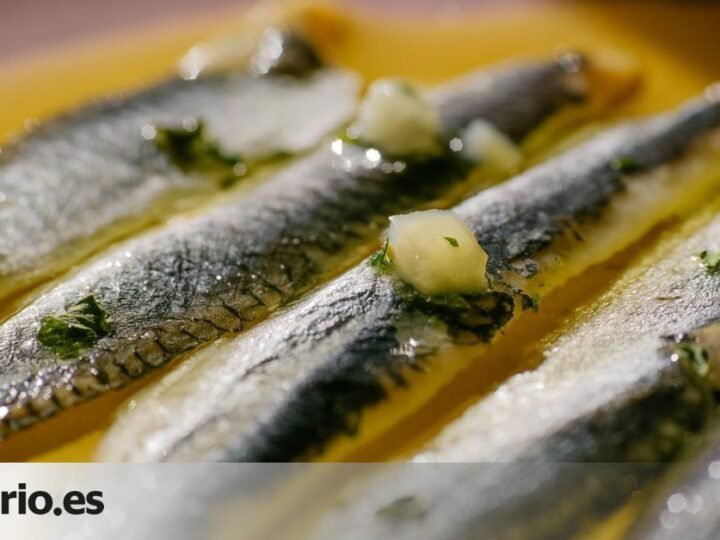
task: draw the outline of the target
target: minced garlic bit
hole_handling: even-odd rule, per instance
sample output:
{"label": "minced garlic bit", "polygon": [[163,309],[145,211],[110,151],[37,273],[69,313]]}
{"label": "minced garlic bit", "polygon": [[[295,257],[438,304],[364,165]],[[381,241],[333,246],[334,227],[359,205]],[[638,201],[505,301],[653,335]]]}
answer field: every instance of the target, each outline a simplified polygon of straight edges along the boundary
{"label": "minced garlic bit", "polygon": [[430,210],[391,217],[388,232],[388,249],[392,263],[392,267],[397,276],[411,285],[423,294],[430,295],[453,294],[473,294],[487,289],[486,269],[488,257],[470,229],[463,221],[450,211]]}
{"label": "minced garlic bit", "polygon": [[402,156],[435,153],[439,147],[440,122],[437,112],[424,98],[420,91],[405,81],[394,79],[380,79],[370,86],[364,100],[360,106],[356,120],[349,131],[361,141],[394,156]]}
{"label": "minced garlic bit", "polygon": [[461,153],[465,158],[478,163],[489,170],[499,173],[507,173],[517,169],[522,161],[522,154],[516,145],[509,138],[490,123],[480,118],[470,123],[460,136],[462,143]]}

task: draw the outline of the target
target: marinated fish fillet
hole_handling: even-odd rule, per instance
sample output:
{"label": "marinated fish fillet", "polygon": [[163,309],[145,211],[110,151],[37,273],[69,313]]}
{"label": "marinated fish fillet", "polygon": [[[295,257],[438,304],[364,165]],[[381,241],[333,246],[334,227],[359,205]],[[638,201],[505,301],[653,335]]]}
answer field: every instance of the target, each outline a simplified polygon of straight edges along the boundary
{"label": "marinated fish fillet", "polygon": [[[625,537],[634,540],[640,539],[655,540],[686,538],[697,540],[709,540],[717,538],[720,533],[720,522],[716,511],[720,496],[718,481],[720,477],[720,458],[718,451],[720,441],[716,417],[704,438],[701,450],[691,453],[669,473],[633,526]],[[704,359],[714,366],[715,372],[720,358],[718,347],[720,331],[720,324],[715,322],[688,333],[688,341],[683,344],[705,352]],[[717,391],[717,378],[712,387]]]}
{"label": "marinated fish fillet", "polygon": [[352,448],[391,426],[480,355],[497,330],[562,282],[627,246],[659,222],[697,202],[720,185],[720,104],[701,98],[667,114],[623,125],[458,205],[453,211],[469,225],[482,247],[489,253],[488,274],[494,287],[485,294],[438,299],[422,296],[364,262],[300,303],[237,339],[202,351],[134,401],[135,407],[118,420],[101,447],[100,458],[112,460],[205,460],[284,461],[316,457],[332,443]]}
{"label": "marinated fish fillet", "polygon": [[[530,448],[543,437],[549,425],[558,430],[571,425],[576,419],[610,407],[615,403],[635,399],[647,388],[652,389],[660,383],[679,383],[682,378],[668,374],[692,373],[682,369],[687,363],[672,361],[672,355],[686,342],[691,345],[692,329],[704,326],[720,317],[720,275],[709,270],[698,258],[703,251],[713,252],[720,249],[720,218],[700,215],[679,232],[662,241],[632,269],[619,279],[609,291],[574,317],[568,328],[561,328],[559,337],[546,345],[543,365],[533,372],[516,376],[469,410],[440,434],[415,459],[421,461],[498,461],[504,456],[513,457],[519,448]],[[715,385],[706,372],[699,380],[705,388]],[[547,413],[541,420],[529,412],[540,408]],[[653,448],[644,460],[659,459]]]}
{"label": "marinated fish fillet", "polygon": [[[115,99],[85,108],[46,123],[26,137],[4,148],[0,158],[0,287],[0,300],[64,270],[106,243],[140,229],[199,196],[218,191],[230,180],[242,177],[259,162],[280,154],[291,154],[309,150],[351,118],[355,108],[360,82],[351,72],[316,66],[317,56],[303,40],[286,32],[277,35],[284,45],[276,59],[277,71],[267,66],[264,76],[249,70],[211,75],[193,80],[174,79],[120,100]],[[157,133],[165,129],[197,130],[199,122],[205,127],[203,133],[222,154],[210,156],[227,160],[228,169],[222,177],[205,167],[197,171],[190,163],[180,163],[158,146]],[[257,56],[266,58],[268,44],[261,40]]]}
{"label": "marinated fish fillet", "polygon": [[[306,533],[310,539],[365,537],[476,539],[478,531],[489,538],[572,538],[627,501],[632,493],[667,470],[670,461],[685,454],[697,441],[699,432],[716,422],[714,390],[718,388],[720,365],[720,315],[720,274],[697,260],[702,252],[720,254],[720,218],[704,215],[658,245],[606,293],[584,309],[545,346],[545,362],[536,370],[513,377],[464,413],[412,458],[413,465],[388,467],[349,485],[325,512],[319,508],[319,522]],[[717,457],[717,436],[707,444],[714,450],[680,468],[689,468],[694,476],[667,486],[635,538],[715,538],[718,522],[711,502],[717,501],[720,465],[710,466]],[[436,469],[430,463],[444,463]]]}
{"label": "marinated fish fillet", "polygon": [[[121,385],[187,351],[229,333],[240,331],[373,249],[388,214],[428,204],[446,204],[495,177],[483,173],[482,165],[471,175],[471,165],[449,148],[438,155],[403,160],[384,156],[378,151],[338,140],[286,168],[238,198],[198,216],[182,220],[116,247],[6,321],[0,328],[0,407],[3,435],[33,423],[75,403]],[[635,77],[604,77],[614,72],[588,62],[570,69],[561,62],[550,61],[501,67],[462,85],[457,96],[474,95],[473,99],[464,99],[466,123],[483,118],[492,102],[494,128],[502,132],[508,124],[519,130],[521,114],[496,115],[494,108],[500,94],[510,103],[523,102],[529,112],[523,132],[533,134],[572,108],[578,117],[602,109],[631,86]],[[459,105],[452,99],[453,115],[456,120]],[[440,104],[439,116],[443,118],[445,106]],[[585,83],[578,94],[578,78]]]}

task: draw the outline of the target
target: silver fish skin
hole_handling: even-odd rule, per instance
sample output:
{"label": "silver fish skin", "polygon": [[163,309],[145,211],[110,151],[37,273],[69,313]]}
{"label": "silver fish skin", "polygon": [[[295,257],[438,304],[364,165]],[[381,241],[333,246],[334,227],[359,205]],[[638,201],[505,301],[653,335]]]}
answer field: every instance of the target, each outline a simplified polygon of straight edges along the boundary
{"label": "silver fish skin", "polygon": [[[200,216],[183,220],[118,246],[7,320],[0,328],[0,430],[6,434],[31,424],[77,402],[121,385],[186,352],[228,333],[240,331],[275,308],[297,297],[350,259],[358,260],[376,245],[378,231],[385,225],[388,215],[434,202],[455,190],[457,197],[475,185],[470,165],[448,150],[439,156],[405,161],[369,154],[366,149],[347,143],[325,147],[298,161],[241,196]],[[112,318],[113,333],[82,354],[80,358],[62,360],[38,342],[37,336],[43,316],[61,312],[91,293]],[[547,96],[526,82],[538,83],[537,71],[543,71],[547,83],[566,96],[565,104],[574,107],[578,98],[557,82],[569,79],[564,67],[554,61],[536,64],[508,65],[465,87],[466,93],[483,92],[493,101],[496,91],[520,101],[548,100]],[[474,101],[466,108],[467,122],[477,118],[484,100]],[[553,104],[560,107],[557,95],[552,93]],[[528,122],[538,122],[536,114]]]}
{"label": "silver fish skin", "polygon": [[272,72],[262,77],[249,72],[219,74],[192,80],[174,79],[126,97],[102,102],[49,121],[35,131],[5,148],[0,156],[0,272],[0,300],[64,270],[107,243],[164,218],[178,207],[221,189],[218,182],[204,173],[182,172],[151,139],[156,128],[173,128],[198,120],[205,125],[208,136],[226,153],[238,156],[250,165],[279,153],[292,154],[309,150],[351,118],[357,102],[361,82],[355,74],[338,69],[316,68],[295,77]]}
{"label": "silver fish skin", "polygon": [[[520,310],[529,307],[525,293],[508,289],[500,282],[522,277],[528,285],[545,276],[531,262],[558,238],[574,243],[567,254],[588,248],[589,235],[584,238],[578,233],[596,226],[603,238],[608,236],[603,220],[616,199],[642,215],[660,209],[669,216],[677,195],[672,190],[660,198],[643,201],[643,192],[656,188],[649,173],[670,163],[680,162],[695,142],[720,127],[719,104],[699,99],[667,114],[621,126],[458,205],[453,211],[466,221],[490,256],[489,274],[501,287],[486,294],[463,297],[459,304],[440,303],[413,293],[391,276],[375,271],[366,261],[300,303],[231,342],[198,353],[136,400],[136,408],[117,421],[99,450],[101,460],[185,460],[288,461],[316,456],[334,437],[355,435],[365,410],[389,399],[392,392],[406,392],[408,369],[423,373],[422,384],[433,384],[433,359],[441,362],[446,370],[449,360],[436,357],[459,346],[483,345]],[[618,222],[617,236],[629,244],[628,234],[643,234],[630,219]],[[617,169],[616,159],[631,156],[638,168],[631,175]],[[690,175],[675,179],[670,185],[690,190],[695,178]],[[607,255],[601,250],[601,255],[584,261],[585,268]]]}

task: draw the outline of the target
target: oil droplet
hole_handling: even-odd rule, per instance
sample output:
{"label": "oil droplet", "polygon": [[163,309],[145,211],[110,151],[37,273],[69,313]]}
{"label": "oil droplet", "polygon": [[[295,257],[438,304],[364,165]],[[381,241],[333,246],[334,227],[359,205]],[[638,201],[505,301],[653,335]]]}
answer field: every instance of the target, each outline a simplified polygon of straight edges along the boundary
{"label": "oil droplet", "polygon": [[155,127],[149,124],[147,124],[141,127],[141,136],[146,140],[154,140],[157,135],[157,131]]}

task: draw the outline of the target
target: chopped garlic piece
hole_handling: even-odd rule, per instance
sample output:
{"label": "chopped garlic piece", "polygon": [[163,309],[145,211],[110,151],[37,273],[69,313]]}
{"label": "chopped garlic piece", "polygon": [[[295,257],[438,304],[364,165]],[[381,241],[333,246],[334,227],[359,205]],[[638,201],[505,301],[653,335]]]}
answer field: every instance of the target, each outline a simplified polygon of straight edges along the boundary
{"label": "chopped garlic piece", "polygon": [[491,171],[499,173],[506,173],[518,168],[522,161],[522,154],[512,140],[487,121],[479,119],[471,122],[461,135],[462,144],[462,154],[469,160],[480,163]]}
{"label": "chopped garlic piece", "polygon": [[478,242],[469,227],[451,211],[430,210],[391,217],[388,232],[388,245],[394,270],[398,276],[424,294],[431,295],[458,293],[473,294],[487,289],[487,280],[485,275],[488,256]]}
{"label": "chopped garlic piece", "polygon": [[366,96],[359,109],[356,121],[351,128],[352,133],[365,143],[375,146],[392,155],[399,156],[435,153],[438,149],[438,140],[440,129],[440,122],[437,112],[423,97],[420,91],[402,80],[382,79],[375,82],[369,87]]}

